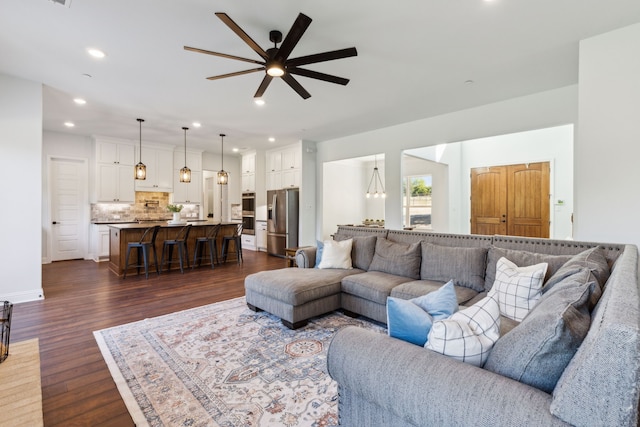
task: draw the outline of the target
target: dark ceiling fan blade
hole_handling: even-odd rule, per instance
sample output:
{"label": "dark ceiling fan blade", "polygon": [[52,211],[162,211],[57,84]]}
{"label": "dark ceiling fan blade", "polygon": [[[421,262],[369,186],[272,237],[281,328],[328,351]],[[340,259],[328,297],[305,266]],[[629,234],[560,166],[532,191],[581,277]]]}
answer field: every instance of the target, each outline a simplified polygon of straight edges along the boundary
{"label": "dark ceiling fan blade", "polygon": [[251,63],[260,64],[264,64],[264,62],[256,60],[245,58],[227,54],[215,52],[187,46],[184,46],[184,50],[200,53],[216,56],[247,62]]}
{"label": "dark ceiling fan blade", "polygon": [[254,95],[254,98],[258,98],[262,97],[273,78],[273,77],[265,73],[265,76],[262,81],[259,87]]}
{"label": "dark ceiling fan blade", "polygon": [[352,48],[348,48],[337,50],[321,53],[300,57],[289,59],[286,62],[285,66],[296,66],[305,65],[350,57],[357,56],[357,51],[355,47],[350,47]]}
{"label": "dark ceiling fan blade", "polygon": [[285,73],[281,78],[293,89],[304,99],[311,97],[311,95],[302,87],[298,81],[294,79],[292,75],[288,73]]}
{"label": "dark ceiling fan blade", "polygon": [[233,31],[250,47],[259,55],[264,59],[268,59],[267,53],[247,34],[225,13],[220,12],[216,12],[215,15],[221,20]]}
{"label": "dark ceiling fan blade", "polygon": [[342,85],[348,85],[349,79],[344,78],[323,73],[315,71],[292,67],[286,68],[289,73],[303,76]]}
{"label": "dark ceiling fan blade", "polygon": [[237,76],[251,73],[260,71],[264,71],[264,67],[260,67],[262,68],[258,68],[246,70],[220,75],[209,77],[206,78],[209,80],[214,80]]}
{"label": "dark ceiling fan blade", "polygon": [[276,61],[284,62],[293,50],[312,21],[312,19],[305,15],[300,13],[294,22],[291,28],[285,37],[276,55]]}

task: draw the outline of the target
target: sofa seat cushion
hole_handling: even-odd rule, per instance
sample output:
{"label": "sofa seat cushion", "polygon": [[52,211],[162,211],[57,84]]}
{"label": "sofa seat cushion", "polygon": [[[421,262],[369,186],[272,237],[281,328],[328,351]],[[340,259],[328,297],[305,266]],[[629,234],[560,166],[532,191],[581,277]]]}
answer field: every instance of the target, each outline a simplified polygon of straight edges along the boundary
{"label": "sofa seat cushion", "polygon": [[[412,299],[435,291],[441,288],[446,283],[442,282],[429,280],[416,280],[403,283],[393,288],[390,296],[403,299]],[[475,297],[479,293],[467,287],[454,285],[455,294],[459,305],[465,305],[465,303]]]}
{"label": "sofa seat cushion", "polygon": [[341,290],[341,280],[347,276],[362,273],[360,269],[338,269],[284,268],[284,269],[265,271],[249,275],[245,280],[245,288],[291,305],[296,306],[331,295],[339,294]]}
{"label": "sofa seat cushion", "polygon": [[409,278],[377,271],[370,271],[365,273],[347,276],[342,281],[342,292],[363,298],[384,305],[393,288],[403,283],[412,280]]}

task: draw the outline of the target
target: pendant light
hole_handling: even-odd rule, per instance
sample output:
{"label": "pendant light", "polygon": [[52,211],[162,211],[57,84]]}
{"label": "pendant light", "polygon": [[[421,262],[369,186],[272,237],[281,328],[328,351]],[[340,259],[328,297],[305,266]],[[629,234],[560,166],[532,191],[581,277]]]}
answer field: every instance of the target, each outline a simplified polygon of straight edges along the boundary
{"label": "pendant light", "polygon": [[187,127],[181,127],[184,131],[184,150],[185,166],[181,169],[180,170],[179,174],[180,178],[180,182],[189,183],[191,182],[191,170],[187,167],[186,162],[186,133],[188,129]]}
{"label": "pendant light", "polygon": [[218,184],[223,185],[227,185],[228,183],[228,173],[225,171],[223,166],[224,162],[224,140],[225,134],[220,134],[222,147],[221,145],[221,169],[217,174],[217,180]]}
{"label": "pendant light", "polygon": [[136,180],[146,180],[146,166],[142,163],[141,158],[141,130],[142,122],[144,122],[144,120],[139,118],[136,120],[139,122],[140,130],[140,135],[139,139],[140,143],[140,147],[139,151],[140,159],[139,163],[135,165],[134,176]]}
{"label": "pendant light", "polygon": [[[374,190],[373,197],[376,198],[380,197],[385,198],[386,194],[384,188],[379,172],[377,165],[377,155],[375,158],[375,166],[373,172],[366,194],[366,198],[371,198],[371,189],[373,183],[374,185]],[[378,182],[381,188],[381,192],[378,191]]]}

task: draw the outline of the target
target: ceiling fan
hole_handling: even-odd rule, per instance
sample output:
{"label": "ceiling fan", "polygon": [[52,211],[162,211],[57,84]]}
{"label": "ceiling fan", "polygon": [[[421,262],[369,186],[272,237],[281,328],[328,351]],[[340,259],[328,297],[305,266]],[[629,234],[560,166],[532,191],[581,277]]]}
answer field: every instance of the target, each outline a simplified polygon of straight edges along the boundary
{"label": "ceiling fan", "polygon": [[[314,54],[290,59],[289,56],[310,24],[312,19],[305,15],[300,13],[283,41],[281,32],[276,30],[270,31],[269,35],[270,41],[274,43],[274,47],[264,50],[248,35],[225,13],[218,12],[214,14],[221,20],[263,59],[257,60],[185,46],[185,50],[216,56],[252,63],[260,65],[261,67],[216,76],[208,77],[207,80],[214,80],[257,72],[265,70],[265,75],[254,96],[256,98],[261,98],[274,77],[280,77],[303,98],[307,99],[311,96],[293,76],[293,74],[338,84],[345,85],[350,81],[348,79],[298,67],[301,66],[354,56],[358,55],[355,47]],[[281,43],[280,47],[276,46]]]}

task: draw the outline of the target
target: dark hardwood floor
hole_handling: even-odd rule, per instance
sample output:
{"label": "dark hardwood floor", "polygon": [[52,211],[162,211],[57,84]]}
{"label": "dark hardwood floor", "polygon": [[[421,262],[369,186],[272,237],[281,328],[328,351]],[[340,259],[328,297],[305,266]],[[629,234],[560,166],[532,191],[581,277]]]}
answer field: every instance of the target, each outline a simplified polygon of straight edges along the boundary
{"label": "dark hardwood floor", "polygon": [[41,365],[44,423],[46,427],[60,426],[125,427],[134,425],[114,383],[93,336],[93,331],[216,302],[244,295],[244,279],[246,275],[260,271],[285,267],[285,260],[262,253],[244,250],[244,263],[229,262],[212,270],[204,266],[182,274],[174,271],[157,276],[153,273],[147,281],[143,275],[120,279],[108,270],[107,263],[79,260],[58,262],[42,266],[45,300],[14,305],[11,334],[11,343],[39,337]]}

